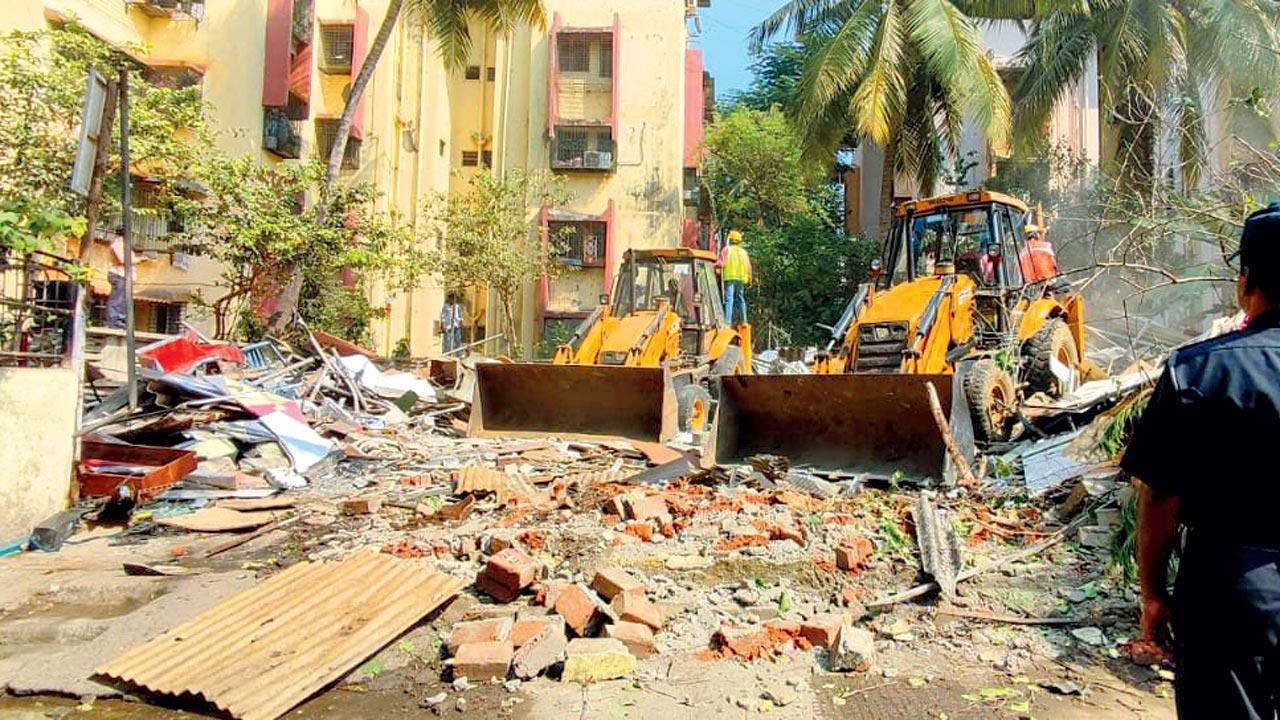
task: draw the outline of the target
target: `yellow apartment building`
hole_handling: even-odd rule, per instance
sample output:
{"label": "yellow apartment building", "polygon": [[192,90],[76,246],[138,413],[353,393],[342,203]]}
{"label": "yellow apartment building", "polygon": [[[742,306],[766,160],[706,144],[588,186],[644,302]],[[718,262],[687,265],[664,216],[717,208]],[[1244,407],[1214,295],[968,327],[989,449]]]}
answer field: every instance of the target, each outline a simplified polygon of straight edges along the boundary
{"label": "yellow apartment building", "polygon": [[[398,23],[362,100],[342,169],[346,177],[372,181],[381,192],[379,204],[406,225],[417,226],[423,198],[433,192],[460,191],[467,175],[486,165],[499,174],[513,168],[561,173],[574,199],[565,207],[529,209],[532,233],[574,229],[575,235],[563,262],[581,270],[532,286],[521,304],[521,344],[530,348],[545,330],[572,324],[592,310],[628,247],[705,244],[711,228],[698,189],[699,148],[708,92],[699,51],[689,49],[689,19],[709,0],[604,0],[594,3],[546,0],[547,26],[523,27],[504,37],[477,27],[468,66],[447,73],[431,42],[409,22]],[[327,156],[350,83],[358,72],[385,12],[388,0],[8,0],[0,28],[32,30],[71,20],[145,64],[154,82],[198,84],[212,111],[208,121],[224,151],[275,163]],[[166,240],[170,225],[162,213],[135,217],[135,246],[148,257],[137,269],[135,305],[140,330],[175,332],[183,319],[206,331],[211,323],[198,306],[219,296],[219,265],[199,256],[174,252]],[[373,324],[373,349],[387,355],[404,339],[415,357],[440,349],[438,322],[445,289],[439,278],[427,278],[411,293],[370,287],[371,301],[386,313]],[[467,339],[480,339],[497,324],[483,291],[468,291]],[[89,261],[97,271],[93,287],[100,304],[105,301],[111,254],[106,243],[96,243]],[[146,205],[146,178],[135,177],[135,198]]]}

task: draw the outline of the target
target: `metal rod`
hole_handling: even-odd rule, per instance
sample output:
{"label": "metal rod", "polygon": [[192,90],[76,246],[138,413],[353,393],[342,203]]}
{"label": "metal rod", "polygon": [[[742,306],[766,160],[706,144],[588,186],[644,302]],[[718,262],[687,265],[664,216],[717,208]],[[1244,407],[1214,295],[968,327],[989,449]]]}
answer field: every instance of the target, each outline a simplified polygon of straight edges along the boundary
{"label": "metal rod", "polygon": [[505,338],[505,333],[500,333],[459,347],[447,353],[444,353],[445,356],[452,356],[457,355],[463,351],[481,345],[499,340]]}
{"label": "metal rod", "polygon": [[122,233],[125,299],[126,305],[126,351],[127,379],[130,409],[137,409],[138,405],[135,326],[132,225],[131,218],[131,185],[129,139],[130,130],[129,109],[129,90],[128,67],[120,67],[119,99],[121,130],[121,175]]}

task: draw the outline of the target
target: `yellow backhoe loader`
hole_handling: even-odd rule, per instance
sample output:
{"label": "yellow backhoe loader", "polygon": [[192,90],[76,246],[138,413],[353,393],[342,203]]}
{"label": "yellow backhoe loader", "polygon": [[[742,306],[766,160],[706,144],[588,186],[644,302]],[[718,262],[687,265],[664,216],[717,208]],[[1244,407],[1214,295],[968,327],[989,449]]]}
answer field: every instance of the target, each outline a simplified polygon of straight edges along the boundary
{"label": "yellow backhoe loader", "polygon": [[679,430],[703,431],[711,414],[710,377],[751,373],[751,326],[727,324],[714,269],[715,255],[707,251],[677,248],[626,251],[612,297],[602,296],[601,303],[567,342],[558,348],[551,363],[493,363],[478,365],[470,428],[472,437],[551,435],[566,437],[596,437],[613,436],[665,442]]}
{"label": "yellow backhoe loader", "polygon": [[734,463],[761,452],[785,456],[793,463],[879,476],[952,481],[954,474],[925,386],[931,382],[961,451],[971,456],[975,446],[1005,440],[1019,418],[1022,399],[1038,392],[1057,398],[1099,372],[1084,359],[1083,301],[1058,279],[1033,279],[1023,230],[1033,215],[1019,199],[981,190],[906,203],[893,207],[894,220],[880,259],[873,263],[872,282],[862,287],[846,308],[826,352],[820,353],[810,375],[731,376],[722,378],[717,417],[704,452],[704,463]]}

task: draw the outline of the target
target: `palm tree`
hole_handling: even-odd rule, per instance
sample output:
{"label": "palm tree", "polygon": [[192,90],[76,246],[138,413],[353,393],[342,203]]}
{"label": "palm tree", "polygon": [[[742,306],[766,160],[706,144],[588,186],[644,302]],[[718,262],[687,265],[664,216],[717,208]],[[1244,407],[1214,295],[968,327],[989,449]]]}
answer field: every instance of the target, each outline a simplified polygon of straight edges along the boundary
{"label": "palm tree", "polygon": [[[540,26],[545,25],[545,13],[541,0],[389,0],[384,18],[348,94],[336,132],[336,139],[330,150],[322,183],[320,217],[323,222],[339,171],[360,99],[366,90],[394,29],[402,14],[411,21],[418,23],[437,41],[439,52],[447,68],[452,70],[465,66],[471,47],[470,24],[473,20],[500,32],[509,32],[522,23]],[[289,280],[281,292],[277,311],[270,323],[270,332],[277,332],[290,320],[300,294],[303,280],[301,266],[288,269]]]}
{"label": "palm tree", "polygon": [[1025,71],[1015,90],[1015,137],[1025,146],[1039,136],[1056,103],[1085,70],[1096,52],[1103,116],[1116,129],[1113,170],[1126,188],[1139,191],[1161,181],[1157,158],[1164,142],[1174,142],[1182,181],[1190,185],[1198,177],[1206,157],[1206,100],[1220,108],[1228,105],[1228,98],[1260,87],[1274,91],[1280,84],[1280,5],[1270,0],[1086,0],[1040,8],[1033,16],[1029,38],[1019,56]]}
{"label": "palm tree", "polygon": [[[753,31],[753,50],[787,30],[812,48],[799,84],[799,100],[793,111],[811,153],[826,156],[850,130],[863,142],[871,141],[885,150],[885,168],[881,180],[881,226],[887,232],[890,216],[886,211],[894,196],[894,177],[897,172],[911,173],[927,193],[932,191],[946,153],[956,154],[965,120],[973,123],[994,147],[1006,144],[1011,114],[1008,92],[983,47],[976,25],[957,3],[947,0],[791,0]],[[995,11],[1003,3],[987,2]]]}

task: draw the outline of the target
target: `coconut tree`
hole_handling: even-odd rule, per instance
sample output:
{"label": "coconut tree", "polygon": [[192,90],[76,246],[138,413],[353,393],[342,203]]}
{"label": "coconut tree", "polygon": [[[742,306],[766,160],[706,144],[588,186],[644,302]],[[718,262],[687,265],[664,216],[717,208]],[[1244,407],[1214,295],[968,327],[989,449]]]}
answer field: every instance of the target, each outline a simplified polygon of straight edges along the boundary
{"label": "coconut tree", "polygon": [[[448,69],[452,70],[465,66],[471,47],[470,29],[473,22],[501,32],[508,32],[523,23],[540,26],[546,22],[542,0],[389,0],[385,14],[364,61],[349,91],[336,131],[336,137],[329,154],[323,179],[320,203],[327,203],[333,194],[331,190],[336,181],[359,103],[385,50],[395,26],[402,18],[417,23],[436,41],[439,54]],[[288,268],[288,280],[280,294],[279,309],[270,321],[270,330],[275,333],[290,320],[301,290],[303,275],[301,266]],[[323,220],[326,207],[322,206],[320,215]]]}
{"label": "coconut tree", "polygon": [[[884,148],[885,163],[880,192],[881,208],[887,208],[894,197],[894,174],[911,173],[926,192],[932,191],[946,154],[955,154],[965,122],[977,128],[993,146],[1003,146],[1008,138],[1011,112],[1008,92],[982,45],[978,29],[961,4],[950,0],[790,0],[753,31],[754,49],[788,31],[811,48],[800,82],[797,102],[792,111],[812,153],[825,156],[849,133]],[[882,212],[882,229],[887,231],[890,214]],[[1001,3],[991,2],[993,12]]]}
{"label": "coconut tree", "polygon": [[1057,101],[1085,71],[1096,53],[1103,116],[1115,131],[1112,170],[1128,188],[1139,191],[1162,179],[1157,160],[1163,146],[1174,148],[1183,183],[1195,181],[1206,159],[1206,121],[1208,113],[1231,106],[1230,97],[1280,90],[1280,5],[1270,0],[1088,0],[1041,7],[1033,14],[1028,41],[1019,55],[1024,72],[1015,89],[1015,136],[1022,145],[1038,138]]}

